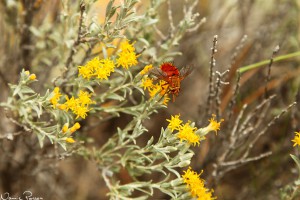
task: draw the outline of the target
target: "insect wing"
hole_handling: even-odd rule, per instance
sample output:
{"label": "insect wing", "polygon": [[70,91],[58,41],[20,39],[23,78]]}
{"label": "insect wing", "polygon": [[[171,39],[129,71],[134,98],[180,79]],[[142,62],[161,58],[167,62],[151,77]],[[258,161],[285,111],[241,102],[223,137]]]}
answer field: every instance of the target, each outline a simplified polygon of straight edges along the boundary
{"label": "insect wing", "polygon": [[167,74],[159,68],[151,68],[153,69],[149,70],[149,74],[154,76],[158,78],[159,79],[160,79],[164,80],[167,76]]}
{"label": "insect wing", "polygon": [[181,79],[183,79],[190,74],[191,74],[192,70],[193,72],[193,67],[189,66],[185,66],[181,68],[180,71],[180,75]]}

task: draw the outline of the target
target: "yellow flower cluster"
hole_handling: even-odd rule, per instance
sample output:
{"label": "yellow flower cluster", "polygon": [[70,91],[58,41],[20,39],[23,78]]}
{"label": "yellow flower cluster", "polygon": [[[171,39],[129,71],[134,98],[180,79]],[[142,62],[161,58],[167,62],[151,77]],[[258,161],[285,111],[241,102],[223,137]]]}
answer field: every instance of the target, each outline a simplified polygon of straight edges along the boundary
{"label": "yellow flower cluster", "polygon": [[70,128],[69,129],[69,124],[67,123],[63,126],[62,131],[64,133],[70,132],[72,134],[73,133],[81,127],[79,123],[77,122]]}
{"label": "yellow flower cluster", "polygon": [[78,98],[74,98],[73,95],[70,99],[67,95],[66,98],[66,102],[64,103],[66,111],[71,110],[76,116],[77,114],[76,119],[80,117],[84,119],[86,118],[88,110],[89,111],[90,111],[89,106],[91,104],[95,104],[95,102],[90,99],[91,95],[90,93],[80,90],[79,93]]}
{"label": "yellow flower cluster", "polygon": [[155,84],[153,83],[153,79],[148,77],[144,77],[142,80],[141,87],[145,88],[144,89],[144,90],[148,90],[148,92],[151,98],[152,98],[158,94],[164,98],[163,100],[163,104],[166,106],[170,99],[167,93],[168,87],[168,86],[165,81],[161,80],[157,83]]}
{"label": "yellow flower cluster", "polygon": [[184,184],[185,182],[191,193],[192,197],[197,197],[197,200],[213,200],[217,198],[215,197],[213,197],[212,192],[213,194],[213,190],[210,190],[206,188],[205,189],[204,180],[200,178],[200,176],[203,172],[203,171],[199,174],[198,174],[189,167],[188,170],[184,171],[184,173],[182,176]]}
{"label": "yellow flower cluster", "polygon": [[25,70],[25,74],[28,76],[29,80],[34,81],[32,80],[36,80],[36,75],[34,74],[29,74],[31,73],[27,70],[26,72]]}
{"label": "yellow flower cluster", "polygon": [[97,57],[95,57],[95,58],[89,61],[83,66],[79,66],[78,72],[79,72],[78,76],[81,76],[86,79],[96,78],[102,80],[106,79],[107,80],[111,73],[112,72],[114,72],[115,63],[109,58],[105,59],[100,59]]}
{"label": "yellow flower cluster", "polygon": [[146,65],[143,70],[140,71],[141,76],[142,75],[146,75],[153,67],[151,64],[150,65]]}
{"label": "yellow flower cluster", "polygon": [[296,146],[296,145],[300,146],[300,130],[299,132],[295,132],[296,135],[295,136],[293,140],[290,141],[294,142],[294,145],[292,146]]}
{"label": "yellow flower cluster", "polygon": [[[80,124],[77,122],[70,128],[68,127],[68,123],[67,123],[63,126],[62,131],[64,134],[68,132],[71,134],[73,133],[80,128]],[[68,143],[74,143],[75,141],[72,137],[68,137],[64,140]]]}
{"label": "yellow flower cluster", "polygon": [[136,55],[134,46],[131,44],[126,40],[125,41],[121,43],[120,47],[121,51],[119,52],[118,57],[116,61],[118,67],[121,66],[126,69],[127,69],[132,66],[136,65],[138,63],[137,60],[138,55]]}
{"label": "yellow flower cluster", "polygon": [[171,119],[167,119],[167,120],[169,123],[168,127],[172,132],[175,130],[179,131],[178,132],[177,136],[181,141],[184,140],[191,144],[192,144],[195,146],[197,143],[199,146],[201,137],[195,133],[197,129],[198,128],[194,127],[191,126],[189,121],[183,125],[182,124],[182,120],[180,119],[180,115],[174,115],[176,116],[171,116]]}
{"label": "yellow flower cluster", "polygon": [[70,99],[68,96],[65,97],[66,101],[65,103],[61,104],[58,103],[62,95],[60,92],[58,87],[56,87],[53,92],[53,96],[50,100],[51,103],[53,107],[54,108],[58,107],[59,109],[69,111],[67,110],[71,110],[76,116],[76,119],[80,117],[84,119],[87,115],[87,112],[90,111],[89,106],[90,104],[94,104],[96,103],[90,99],[92,98],[90,98],[92,94],[81,90],[79,91],[78,98],[73,97],[73,95]]}
{"label": "yellow flower cluster", "polygon": [[53,91],[53,96],[50,100],[51,103],[53,108],[57,108],[55,107],[60,104],[57,102],[61,99],[59,98],[63,95],[60,93],[60,89],[59,87],[55,87]]}

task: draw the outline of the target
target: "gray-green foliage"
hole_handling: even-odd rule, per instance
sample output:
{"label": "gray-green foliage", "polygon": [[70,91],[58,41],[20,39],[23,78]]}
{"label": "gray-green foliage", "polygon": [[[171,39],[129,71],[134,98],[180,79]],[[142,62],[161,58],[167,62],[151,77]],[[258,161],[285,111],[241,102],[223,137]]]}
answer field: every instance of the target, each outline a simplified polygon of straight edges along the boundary
{"label": "gray-green foliage", "polygon": [[[167,2],[160,0],[152,0],[149,7],[141,14],[137,14],[136,10],[137,0],[126,0],[120,5],[116,5],[114,0],[110,0],[106,8],[104,23],[100,23],[97,19],[92,17],[89,12],[96,2],[95,0],[76,1],[62,0],[58,16],[46,15],[41,24],[30,24],[29,29],[34,42],[31,47],[32,59],[32,70],[40,73],[52,74],[53,85],[60,87],[65,94],[69,96],[76,95],[79,90],[86,89],[92,92],[96,104],[88,115],[97,117],[100,122],[106,119],[102,116],[116,117],[123,113],[129,115],[133,118],[124,128],[120,128],[102,147],[90,149],[82,143],[78,143],[77,153],[96,162],[101,174],[110,190],[109,195],[111,199],[133,199],[132,194],[137,190],[144,194],[134,199],[148,199],[157,189],[175,199],[189,198],[186,189],[181,180],[178,170],[189,165],[193,154],[188,144],[179,141],[169,129],[161,129],[160,137],[156,143],[151,136],[146,146],[138,145],[137,139],[144,134],[149,134],[144,126],[143,121],[150,118],[151,114],[164,107],[160,102],[162,98],[158,95],[150,100],[145,100],[144,93],[140,86],[142,77],[138,72],[145,64],[151,63],[156,64],[182,54],[173,48],[178,46],[184,33],[198,27],[197,14],[192,12],[196,4],[192,1],[184,6],[182,19],[175,24],[172,20],[171,8],[169,8],[170,30],[167,34],[163,34],[157,27],[160,21],[160,16],[157,10]],[[49,101],[53,94],[53,87],[48,85],[44,87],[40,81],[33,84],[40,84],[44,91],[42,95],[31,88],[32,81],[28,80],[28,76],[22,70],[19,84],[10,86],[11,93],[6,102],[1,104],[7,111],[13,113],[11,119],[25,130],[36,135],[42,148],[48,142],[59,144],[65,151],[70,151],[69,146],[64,142],[67,136],[60,131],[65,123],[75,124],[75,118],[70,113],[53,108]],[[137,52],[141,52],[139,60],[144,65],[134,66],[132,70],[116,69],[114,74],[106,81],[85,80],[77,76],[77,67],[84,64],[94,56],[117,58],[115,53],[110,54],[107,50],[117,48],[118,44],[114,41],[120,38],[126,38],[135,43]],[[122,185],[116,178],[115,174],[119,173],[121,168],[125,168],[132,178],[133,182]],[[146,181],[140,181],[139,177],[146,174],[154,175],[156,173],[161,174],[162,179],[156,182],[150,179]],[[117,103],[110,106],[101,107],[101,104],[114,99]],[[97,50],[102,43],[102,50]],[[55,71],[62,72],[59,76]],[[78,135],[84,134],[79,131]],[[101,92],[96,92],[99,88]]]}

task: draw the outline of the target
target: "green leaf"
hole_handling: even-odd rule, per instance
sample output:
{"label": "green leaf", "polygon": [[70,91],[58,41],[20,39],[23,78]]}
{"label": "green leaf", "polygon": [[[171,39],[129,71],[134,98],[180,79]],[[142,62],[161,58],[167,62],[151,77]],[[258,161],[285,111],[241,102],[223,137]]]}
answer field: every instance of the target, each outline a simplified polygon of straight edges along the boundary
{"label": "green leaf", "polygon": [[291,154],[290,155],[295,162],[297,166],[298,170],[299,175],[300,173],[300,162],[299,158],[298,158],[295,156]]}
{"label": "green leaf", "polygon": [[21,89],[22,93],[26,94],[24,93],[28,94],[32,94],[35,93],[34,90],[33,91],[30,87],[24,86],[23,85]]}
{"label": "green leaf", "polygon": [[14,89],[13,95],[14,97],[17,93],[18,95],[21,89],[21,86],[19,85]]}
{"label": "green leaf", "polygon": [[123,97],[115,93],[112,93],[106,96],[107,99],[111,99],[121,101],[125,100],[124,99]]}

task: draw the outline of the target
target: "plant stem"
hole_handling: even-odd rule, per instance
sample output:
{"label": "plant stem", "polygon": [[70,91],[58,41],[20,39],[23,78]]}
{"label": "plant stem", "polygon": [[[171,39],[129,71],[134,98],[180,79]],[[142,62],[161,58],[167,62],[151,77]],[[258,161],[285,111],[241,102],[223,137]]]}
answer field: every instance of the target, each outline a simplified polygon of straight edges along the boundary
{"label": "plant stem", "polygon": [[[270,61],[270,59],[269,59],[267,60],[266,60],[256,63],[250,65],[244,66],[238,69],[239,74],[240,73],[243,73],[249,70],[250,70],[260,67],[269,63]],[[281,56],[275,57],[273,60],[273,62],[277,62],[279,61],[288,59],[294,57],[300,56],[300,51],[299,51],[292,53],[283,55]]]}

